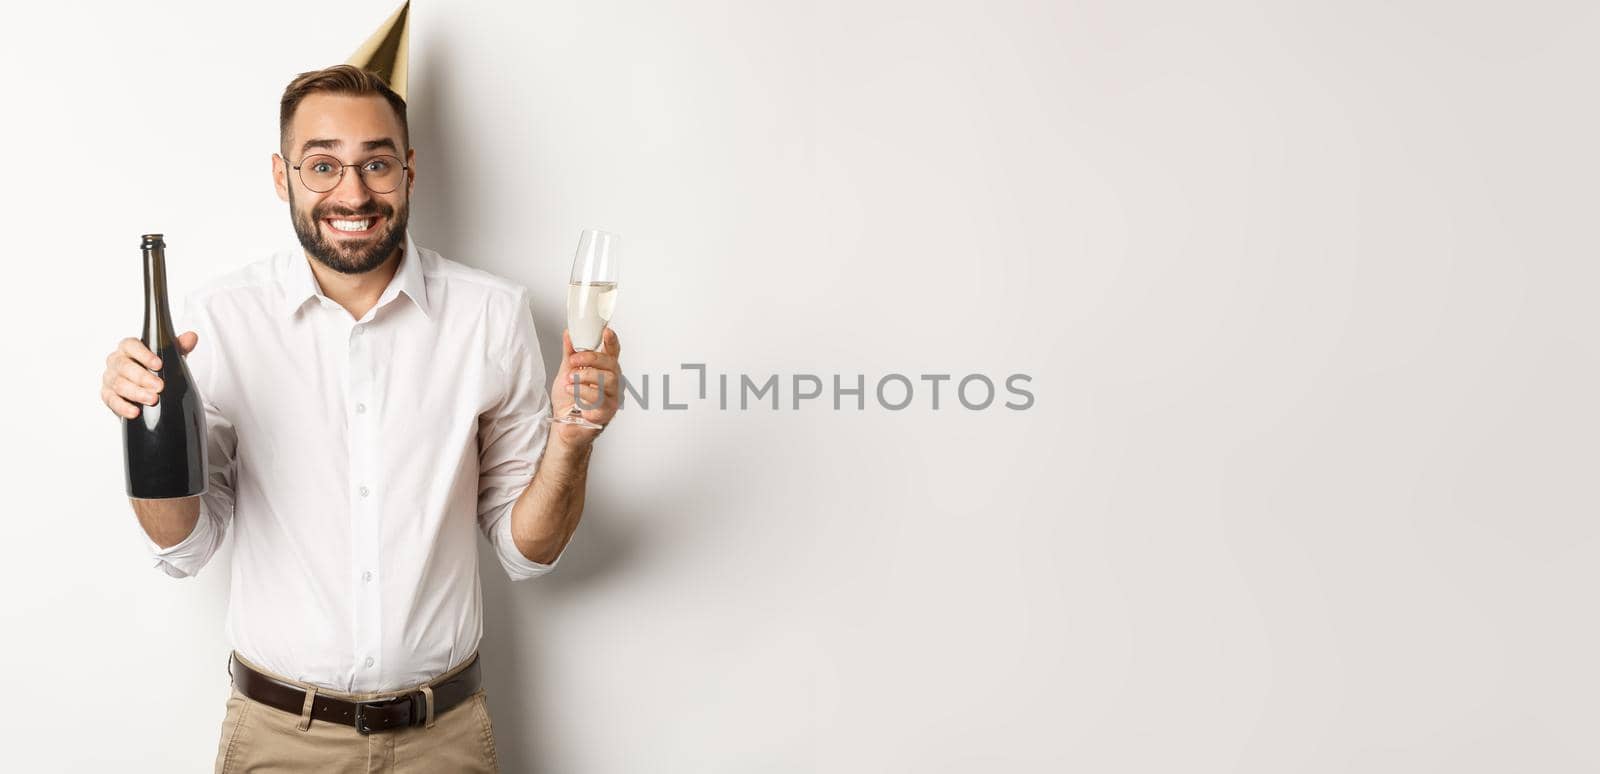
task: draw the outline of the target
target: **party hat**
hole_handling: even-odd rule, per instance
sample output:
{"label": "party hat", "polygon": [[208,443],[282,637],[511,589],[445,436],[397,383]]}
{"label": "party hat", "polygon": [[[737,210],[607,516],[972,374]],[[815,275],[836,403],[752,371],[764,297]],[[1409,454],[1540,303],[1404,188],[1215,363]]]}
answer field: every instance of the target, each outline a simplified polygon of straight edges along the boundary
{"label": "party hat", "polygon": [[409,24],[409,0],[405,1],[357,50],[346,62],[378,75],[404,100],[407,96],[407,79]]}

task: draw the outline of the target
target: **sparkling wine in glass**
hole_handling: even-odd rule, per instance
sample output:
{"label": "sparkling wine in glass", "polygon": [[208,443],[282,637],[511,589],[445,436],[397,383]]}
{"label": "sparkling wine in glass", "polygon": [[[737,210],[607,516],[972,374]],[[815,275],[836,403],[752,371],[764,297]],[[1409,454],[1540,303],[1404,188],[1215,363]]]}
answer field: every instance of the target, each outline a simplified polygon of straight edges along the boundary
{"label": "sparkling wine in glass", "polygon": [[[589,229],[582,232],[573,265],[567,293],[567,327],[575,351],[601,350],[604,330],[613,313],[616,299],[619,262],[619,236],[602,230]],[[582,418],[576,399],[569,413],[549,421],[578,425],[598,429],[604,426]],[[572,389],[570,383],[562,389]]]}

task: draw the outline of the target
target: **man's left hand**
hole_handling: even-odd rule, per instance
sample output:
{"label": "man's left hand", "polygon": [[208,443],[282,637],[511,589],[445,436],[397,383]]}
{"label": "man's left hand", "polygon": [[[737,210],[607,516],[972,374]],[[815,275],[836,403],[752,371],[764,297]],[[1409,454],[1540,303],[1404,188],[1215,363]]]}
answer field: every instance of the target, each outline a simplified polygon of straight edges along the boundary
{"label": "man's left hand", "polygon": [[[567,414],[574,405],[574,374],[577,381],[577,397],[582,400],[577,405],[584,419],[602,425],[609,425],[620,406],[621,384],[620,341],[613,329],[608,326],[604,329],[601,350],[574,351],[569,331],[563,330],[563,362],[551,388],[552,415],[558,418]],[[555,422],[550,425],[554,438],[573,447],[590,444],[602,431],[573,424]]]}

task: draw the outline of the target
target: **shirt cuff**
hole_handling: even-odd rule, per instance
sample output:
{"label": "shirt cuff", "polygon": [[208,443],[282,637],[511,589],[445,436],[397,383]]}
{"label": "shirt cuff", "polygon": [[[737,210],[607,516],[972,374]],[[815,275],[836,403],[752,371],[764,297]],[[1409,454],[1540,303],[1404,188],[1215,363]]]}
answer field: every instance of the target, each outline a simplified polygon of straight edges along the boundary
{"label": "shirt cuff", "polygon": [[181,578],[193,576],[205,562],[215,529],[203,502],[196,523],[190,534],[177,544],[162,548],[145,534],[145,541],[155,561],[154,566],[161,569],[170,577]]}
{"label": "shirt cuff", "polygon": [[555,560],[548,564],[536,562],[523,555],[516,546],[512,533],[512,514],[508,513],[498,521],[496,529],[498,539],[494,541],[501,562],[512,581],[528,579],[551,572],[559,562],[565,551],[565,547]]}

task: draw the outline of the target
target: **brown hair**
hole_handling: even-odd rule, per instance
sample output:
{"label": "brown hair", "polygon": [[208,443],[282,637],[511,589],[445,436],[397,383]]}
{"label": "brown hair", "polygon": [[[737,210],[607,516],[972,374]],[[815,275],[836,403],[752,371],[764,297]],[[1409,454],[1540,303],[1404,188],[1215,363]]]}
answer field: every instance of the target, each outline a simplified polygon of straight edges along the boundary
{"label": "brown hair", "polygon": [[292,119],[301,101],[312,93],[327,93],[359,95],[377,94],[384,97],[396,114],[402,131],[402,152],[409,147],[409,133],[405,101],[386,84],[382,78],[366,70],[347,64],[342,64],[299,74],[285,88],[280,104],[280,145],[287,140]]}

